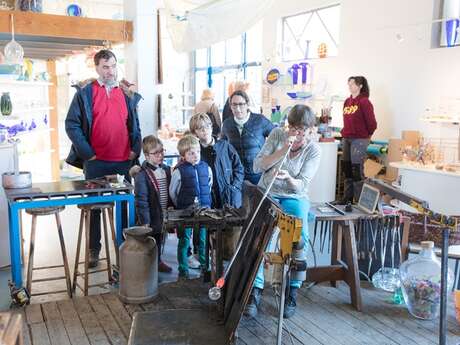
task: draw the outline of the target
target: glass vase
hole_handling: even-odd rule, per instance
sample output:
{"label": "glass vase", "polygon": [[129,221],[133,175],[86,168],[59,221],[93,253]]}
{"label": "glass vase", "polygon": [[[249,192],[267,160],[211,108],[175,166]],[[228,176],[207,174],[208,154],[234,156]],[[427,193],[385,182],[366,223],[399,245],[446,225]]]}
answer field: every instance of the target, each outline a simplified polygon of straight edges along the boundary
{"label": "glass vase", "polygon": [[[441,294],[441,263],[437,258],[433,250],[434,242],[430,241],[421,242],[422,249],[417,257],[411,259],[403,263],[400,268],[401,286],[405,302],[410,313],[417,318],[421,319],[430,320],[435,318],[439,315]],[[452,273],[448,270],[448,283],[447,289],[450,291],[453,281]]]}
{"label": "glass vase", "polygon": [[6,116],[11,115],[12,111],[12,104],[9,92],[3,92],[1,97],[0,100],[0,110],[2,115]]}

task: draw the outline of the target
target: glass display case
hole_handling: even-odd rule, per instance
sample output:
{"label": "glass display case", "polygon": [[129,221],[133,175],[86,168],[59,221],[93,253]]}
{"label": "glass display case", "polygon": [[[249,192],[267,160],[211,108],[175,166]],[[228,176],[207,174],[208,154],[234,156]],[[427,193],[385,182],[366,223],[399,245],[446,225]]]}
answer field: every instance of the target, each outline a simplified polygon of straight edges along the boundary
{"label": "glass display case", "polygon": [[0,79],[0,93],[8,92],[11,100],[12,110],[10,115],[0,115],[0,129],[7,130],[7,138],[15,138],[19,139],[19,167],[21,171],[28,171],[32,172],[33,182],[43,182],[52,180],[51,156],[51,148],[50,133],[52,130],[49,125],[49,119],[51,107],[49,106],[48,89],[51,83],[44,81],[17,81]]}

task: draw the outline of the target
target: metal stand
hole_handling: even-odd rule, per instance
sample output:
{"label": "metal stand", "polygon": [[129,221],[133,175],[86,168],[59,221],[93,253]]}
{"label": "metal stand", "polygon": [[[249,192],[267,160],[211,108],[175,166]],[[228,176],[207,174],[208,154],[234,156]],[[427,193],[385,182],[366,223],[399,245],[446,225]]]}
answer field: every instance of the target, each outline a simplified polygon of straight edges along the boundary
{"label": "metal stand", "polygon": [[449,232],[451,231],[447,227],[443,229],[441,260],[441,297],[440,312],[439,335],[439,345],[446,345],[447,333],[447,296],[448,274],[448,248]]}
{"label": "metal stand", "polygon": [[284,316],[285,295],[286,289],[287,278],[287,274],[289,274],[289,265],[285,263],[283,265],[282,281],[281,284],[280,300],[279,313],[278,320],[277,341],[277,345],[281,345],[282,343],[282,335]]}

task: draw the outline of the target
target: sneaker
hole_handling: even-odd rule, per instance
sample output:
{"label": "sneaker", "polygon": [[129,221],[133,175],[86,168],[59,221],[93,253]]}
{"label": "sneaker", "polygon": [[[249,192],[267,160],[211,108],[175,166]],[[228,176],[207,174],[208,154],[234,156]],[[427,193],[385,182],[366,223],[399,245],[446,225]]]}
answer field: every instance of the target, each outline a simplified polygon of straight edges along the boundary
{"label": "sneaker", "polygon": [[201,265],[199,261],[198,261],[194,255],[192,255],[188,257],[188,265],[190,269],[200,269]]}
{"label": "sneaker", "polygon": [[162,261],[160,261],[158,265],[158,271],[164,273],[170,273],[172,272],[172,268]]}
{"label": "sneaker", "polygon": [[244,311],[244,315],[248,317],[255,318],[258,312],[258,308],[263,290],[259,288],[254,287],[249,298],[249,300]]}
{"label": "sneaker", "polygon": [[188,271],[186,272],[179,272],[178,279],[180,281],[189,280],[190,278],[189,272]]}
{"label": "sneaker", "polygon": [[298,288],[290,287],[289,294],[285,302],[283,317],[287,319],[291,317],[295,314],[297,293]]}
{"label": "sneaker", "polygon": [[89,257],[89,261],[88,266],[90,268],[94,268],[98,265],[99,261],[99,254],[100,252],[101,251],[97,250],[90,249]]}

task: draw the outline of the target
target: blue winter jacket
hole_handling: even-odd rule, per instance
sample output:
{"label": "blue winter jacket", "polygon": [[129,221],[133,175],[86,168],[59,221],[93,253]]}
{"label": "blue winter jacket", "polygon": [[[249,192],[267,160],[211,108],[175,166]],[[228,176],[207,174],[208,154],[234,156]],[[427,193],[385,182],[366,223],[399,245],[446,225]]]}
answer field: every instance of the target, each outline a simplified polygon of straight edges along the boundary
{"label": "blue winter jacket", "polygon": [[211,199],[211,188],[209,185],[209,166],[205,161],[200,161],[196,166],[184,161],[177,166],[177,168],[181,175],[181,184],[177,199],[177,209],[183,209],[193,205],[196,197],[198,198],[201,207],[211,207],[212,200]]}
{"label": "blue winter jacket", "polygon": [[[135,196],[136,218],[136,222],[138,225],[149,224],[154,233],[161,233],[163,226],[163,211],[160,202],[160,193],[155,184],[151,182],[147,174],[146,169],[155,169],[155,167],[146,161],[143,161],[142,168],[135,177]],[[168,187],[171,180],[171,168],[168,166],[163,164],[156,169],[165,169]],[[173,204],[168,199],[168,206]]]}
{"label": "blue winter jacket", "polygon": [[223,139],[227,139],[234,147],[238,153],[244,168],[245,179],[250,181],[256,185],[261,175],[254,173],[253,166],[253,161],[263,146],[267,137],[275,126],[264,116],[260,114],[251,113],[248,121],[243,126],[241,136],[234,118],[229,118],[224,121],[222,128],[222,135]]}
{"label": "blue winter jacket", "polygon": [[[95,80],[87,80],[84,84],[74,85],[77,90],[71,103],[65,122],[65,128],[68,136],[72,143],[66,162],[71,165],[79,168],[83,168],[83,162],[94,156],[95,154],[90,142],[93,117],[92,104],[92,82]],[[130,148],[138,157],[141,150],[141,135],[137,111],[137,105],[142,97],[137,93],[124,93],[128,111],[127,127],[129,135]]]}
{"label": "blue winter jacket", "polygon": [[[226,204],[236,208],[242,207],[242,188],[244,177],[244,168],[241,162],[238,154],[234,147],[226,140],[218,140],[214,145],[215,159],[214,166],[215,176],[213,176],[213,183],[217,183],[220,199],[222,205],[213,205],[213,208],[221,208]],[[203,154],[201,159],[204,159]]]}

